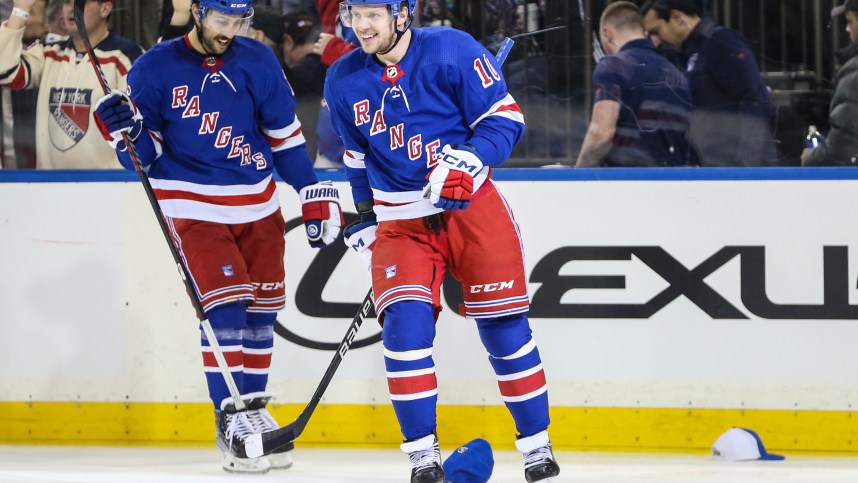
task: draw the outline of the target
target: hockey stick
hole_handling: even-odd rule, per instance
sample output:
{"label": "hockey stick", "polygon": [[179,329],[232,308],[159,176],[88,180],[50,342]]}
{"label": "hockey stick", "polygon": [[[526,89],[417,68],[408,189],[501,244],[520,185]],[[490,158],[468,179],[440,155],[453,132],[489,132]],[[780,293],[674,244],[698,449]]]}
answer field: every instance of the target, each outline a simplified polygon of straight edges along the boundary
{"label": "hockey stick", "polygon": [[302,433],[344,357],[353,342],[364,319],[369,313],[373,305],[373,296],[372,289],[370,289],[360,306],[324,375],[306,407],[295,420],[284,426],[274,430],[252,435],[245,442],[245,449],[248,459],[268,454],[293,441]]}
{"label": "hockey stick", "polygon": [[535,31],[527,32],[504,38],[496,54],[495,55],[496,61],[500,66],[504,63],[514,44],[519,39],[557,30],[565,29],[565,26],[561,25],[562,26],[554,26]]}
{"label": "hockey stick", "polygon": [[[173,258],[202,327],[237,410],[244,410],[246,406],[236,385],[210,323],[207,319],[201,303],[191,282],[187,276],[183,265],[166,225],[165,217],[155,196],[147,175],[143,169],[137,152],[124,131],[122,137],[150,204],[156,216],[158,223],[170,249]],[[111,90],[88,37],[84,20],[84,11],[87,0],[74,0],[74,20],[90,61],[105,95],[109,94]]]}
{"label": "hockey stick", "polygon": [[514,44],[514,40],[510,37],[506,37],[502,42],[495,56],[496,58],[496,62],[500,65],[502,65],[506,59]]}
{"label": "hockey stick", "polygon": [[[316,408],[342,360],[355,338],[359,328],[373,305],[372,289],[370,289],[348,329],[338,349],[310,401],[295,421],[277,429],[252,435],[245,440],[245,450],[248,458],[258,457],[268,454],[293,441],[303,432],[313,412]],[[512,38],[506,37],[502,43],[495,57],[498,65],[502,65],[514,43]]]}

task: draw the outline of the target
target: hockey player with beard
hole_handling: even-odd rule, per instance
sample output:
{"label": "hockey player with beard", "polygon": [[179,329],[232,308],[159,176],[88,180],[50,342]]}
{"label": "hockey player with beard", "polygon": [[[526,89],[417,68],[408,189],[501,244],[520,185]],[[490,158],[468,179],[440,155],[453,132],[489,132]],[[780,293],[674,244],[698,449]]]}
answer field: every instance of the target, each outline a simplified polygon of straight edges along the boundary
{"label": "hockey player with beard", "polygon": [[549,423],[547,386],[542,364],[526,315],[529,305],[521,240],[511,209],[491,179],[491,167],[503,164],[524,132],[523,113],[509,93],[494,57],[466,33],[444,27],[410,28],[416,0],[346,0],[341,6],[342,21],[356,32],[362,48],[345,55],[329,68],[324,91],[335,129],[343,139],[346,151],[343,159],[361,220],[345,228],[346,243],[370,263],[377,314],[383,325],[384,360],[393,407],[405,440],[400,448],[411,457],[411,483],[441,483],[444,479],[436,430],[437,383],[432,355],[436,319],[441,309],[440,286],[447,269],[463,284],[463,315],[473,319],[498,380],[501,394],[518,430],[516,446],[523,454],[527,482],[546,482],[559,473],[547,432]]}
{"label": "hockey player with beard", "polygon": [[327,246],[339,236],[342,219],[337,190],[328,182],[318,183],[295,112],[295,98],[271,49],[255,40],[237,35],[248,29],[253,15],[252,0],[194,0],[190,7],[194,26],[185,36],[160,43],[141,57],[128,74],[129,96],[116,90],[97,105],[95,115],[104,138],[116,149],[123,167],[134,169],[122,137],[125,133],[135,146],[141,164],[148,169],[148,175],[175,244],[247,409],[238,412],[204,332],[201,339],[205,374],[216,417],[216,441],[223,454],[223,468],[229,472],[258,473],[291,466],[290,445],[267,457],[247,458],[244,443],[249,435],[279,427],[265,407],[271,396],[266,390],[273,345],[273,328],[277,312],[285,307],[284,277],[285,223],[279,205],[273,170],[299,193],[307,235],[313,248]]}

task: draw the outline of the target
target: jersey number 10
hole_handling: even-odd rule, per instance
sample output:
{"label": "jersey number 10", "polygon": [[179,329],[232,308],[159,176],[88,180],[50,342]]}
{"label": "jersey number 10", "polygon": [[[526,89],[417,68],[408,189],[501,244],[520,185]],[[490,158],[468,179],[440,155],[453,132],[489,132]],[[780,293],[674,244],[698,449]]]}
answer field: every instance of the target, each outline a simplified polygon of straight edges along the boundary
{"label": "jersey number 10", "polygon": [[491,63],[485,54],[484,54],[482,59],[478,58],[474,60],[473,65],[475,70],[480,78],[483,88],[487,88],[495,82],[502,79]]}

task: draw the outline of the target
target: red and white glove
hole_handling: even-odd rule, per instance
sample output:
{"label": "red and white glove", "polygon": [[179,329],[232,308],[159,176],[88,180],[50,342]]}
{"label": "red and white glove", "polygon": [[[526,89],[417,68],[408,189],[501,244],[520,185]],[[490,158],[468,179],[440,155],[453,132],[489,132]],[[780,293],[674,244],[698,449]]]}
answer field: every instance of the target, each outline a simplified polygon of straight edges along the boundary
{"label": "red and white glove", "polygon": [[302,205],[302,216],[310,246],[316,248],[322,248],[334,242],[339,236],[344,219],[340,205],[338,191],[329,180],[304,187],[298,192]]}
{"label": "red and white glove", "polygon": [[483,164],[473,147],[466,145],[456,145],[451,147],[449,144],[444,146],[437,158],[437,164],[428,176],[429,182],[424,189],[424,197],[429,199],[434,206],[447,210],[465,209],[469,204],[474,191],[474,178],[483,168]]}
{"label": "red and white glove", "polygon": [[94,107],[93,118],[101,134],[114,150],[118,149],[124,152],[126,148],[123,138],[124,132],[132,143],[136,142],[143,129],[143,117],[127,94],[118,90],[112,90],[111,93],[98,100]]}

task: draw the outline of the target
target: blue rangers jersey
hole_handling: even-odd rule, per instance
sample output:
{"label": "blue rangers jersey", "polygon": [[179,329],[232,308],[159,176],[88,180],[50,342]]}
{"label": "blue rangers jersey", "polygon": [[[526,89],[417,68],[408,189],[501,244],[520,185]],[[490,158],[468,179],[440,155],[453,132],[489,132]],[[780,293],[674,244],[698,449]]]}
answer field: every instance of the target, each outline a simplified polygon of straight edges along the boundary
{"label": "blue rangers jersey", "polygon": [[143,116],[144,127],[149,133],[154,144],[153,149],[138,141],[143,164],[152,163],[148,173],[152,187],[166,216],[224,223],[244,223],[261,219],[280,208],[273,175],[275,166],[283,178],[297,189],[316,182],[299,122],[295,114],[295,99],[278,62],[269,48],[257,41],[238,36],[222,56],[206,56],[193,50],[187,36],[155,45],[134,64],[128,76],[129,93]]}
{"label": "blue rangers jersey", "polygon": [[475,147],[485,167],[475,178],[475,193],[488,177],[490,168],[505,161],[524,132],[524,115],[510,94],[493,55],[467,34],[447,27],[411,28],[412,38],[406,54],[397,65],[384,66],[358,48],[344,56],[329,68],[325,85],[325,98],[331,111],[333,125],[344,141],[345,149],[344,161],[356,204],[374,197],[374,209],[380,221],[417,218],[442,211],[422,196],[428,174],[436,163],[435,156],[445,144],[469,144]]}

